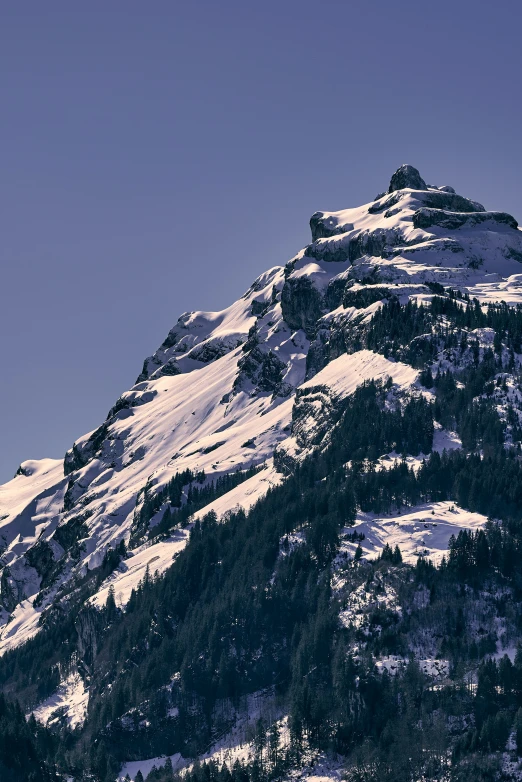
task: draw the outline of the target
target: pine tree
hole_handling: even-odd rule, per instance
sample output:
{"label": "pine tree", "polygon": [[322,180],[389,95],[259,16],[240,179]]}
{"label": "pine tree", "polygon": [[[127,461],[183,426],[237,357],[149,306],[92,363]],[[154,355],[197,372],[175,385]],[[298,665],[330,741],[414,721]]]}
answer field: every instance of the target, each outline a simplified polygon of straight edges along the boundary
{"label": "pine tree", "polygon": [[519,708],[515,716],[514,727],[517,752],[519,757],[522,757],[522,708]]}
{"label": "pine tree", "polygon": [[164,770],[166,782],[169,782],[174,779],[174,773],[173,768],[172,761],[170,756],[168,756],[164,765]]}
{"label": "pine tree", "polygon": [[107,620],[107,623],[111,623],[115,618],[117,614],[117,609],[115,599],[115,589],[113,584],[110,584],[106,603],[105,608]]}

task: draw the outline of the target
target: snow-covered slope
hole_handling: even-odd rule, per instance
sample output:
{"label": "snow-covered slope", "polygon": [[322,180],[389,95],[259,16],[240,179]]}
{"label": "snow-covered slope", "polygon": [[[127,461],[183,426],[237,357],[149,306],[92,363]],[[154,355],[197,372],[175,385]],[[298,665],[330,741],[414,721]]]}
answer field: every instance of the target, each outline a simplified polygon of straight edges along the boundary
{"label": "snow-covered slope", "polygon": [[[392,514],[382,517],[367,513],[360,513],[353,528],[346,530],[339,554],[341,558],[346,555],[353,557],[359,544],[364,556],[370,558],[378,556],[387,544],[393,548],[398,544],[404,561],[410,564],[415,564],[419,556],[428,558],[439,565],[443,557],[447,556],[448,542],[453,534],[456,538],[461,530],[475,530],[485,526],[487,519],[480,514],[465,511],[452,502],[438,502],[407,509],[402,513]],[[355,539],[353,533],[363,536],[361,540]]]}
{"label": "snow-covered slope", "polygon": [[[146,359],[135,386],[120,397],[98,429],[79,438],[62,460],[24,461],[13,480],[0,488],[1,604],[0,652],[13,647],[35,634],[56,600],[66,607],[68,595],[83,575],[100,566],[107,551],[123,541],[131,545],[129,555],[90,598],[97,607],[105,602],[112,582],[118,604],[124,605],[146,570],[163,572],[187,541],[187,529],[149,541],[147,530],[160,519],[148,518],[145,529],[136,529],[136,516],[147,497],[155,496],[175,475],[187,470],[205,474],[203,485],[208,486],[219,477],[257,466],[265,467],[199,511],[200,515],[213,509],[219,516],[238,505],[247,507],[284,477],[285,459],[301,458],[312,442],[317,446],[329,409],[366,379],[391,377],[397,393],[420,394],[416,369],[346,344],[345,332],[351,322],[365,323],[391,295],[403,302],[412,297],[427,301],[433,294],[433,282],[458,288],[484,301],[522,302],[522,235],[514,218],[502,212],[488,212],[480,204],[455,194],[451,187],[428,187],[413,168],[404,165],[392,178],[388,192],[371,203],[344,211],[315,213],[311,218],[312,242],[284,266],[276,266],[260,276],[239,300],[220,313],[196,312],[183,314],[155,354]],[[380,524],[366,519],[368,544],[376,551],[392,521]],[[297,406],[307,400],[306,416],[292,420],[297,389]],[[188,484],[183,489],[183,503],[190,488]]]}

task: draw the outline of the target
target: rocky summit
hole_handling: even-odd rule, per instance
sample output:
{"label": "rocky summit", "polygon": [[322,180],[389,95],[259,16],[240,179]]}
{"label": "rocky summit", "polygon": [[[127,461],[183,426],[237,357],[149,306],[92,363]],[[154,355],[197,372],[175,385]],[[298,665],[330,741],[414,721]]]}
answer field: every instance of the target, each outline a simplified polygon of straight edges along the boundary
{"label": "rocky summit", "polygon": [[267,780],[309,776],[370,780],[515,778],[522,749],[522,622],[521,599],[522,501],[522,235],[514,216],[490,210],[447,185],[428,185],[415,167],[403,164],[374,202],[334,212],[316,211],[310,219],[311,242],[286,263],[269,269],[223,312],[184,312],[153,355],[145,359],[135,385],[117,399],[98,428],[76,439],[62,460],[26,460],[0,491],[0,679],[4,691],[35,717],[51,747],[61,746],[56,774],[77,780],[170,779],[181,772],[193,782],[210,778]]}

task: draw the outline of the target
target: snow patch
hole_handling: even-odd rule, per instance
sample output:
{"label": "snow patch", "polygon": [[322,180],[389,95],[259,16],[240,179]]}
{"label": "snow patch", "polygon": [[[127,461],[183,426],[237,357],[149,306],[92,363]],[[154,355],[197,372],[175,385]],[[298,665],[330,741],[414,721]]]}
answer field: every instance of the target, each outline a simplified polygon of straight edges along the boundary
{"label": "snow patch", "polygon": [[82,725],[86,717],[89,694],[78,672],[74,672],[60,685],[55,693],[44,701],[36,708],[32,712],[37,720],[44,725],[52,726],[61,723],[64,718],[71,729]]}
{"label": "snow patch", "polygon": [[445,502],[430,503],[406,509],[401,513],[393,513],[387,516],[359,512],[354,527],[345,530],[345,536],[354,534],[365,535],[363,540],[351,540],[346,537],[342,542],[338,557],[353,558],[358,545],[362,547],[363,557],[370,559],[376,558],[388,543],[393,549],[397,544],[402,552],[403,561],[409,564],[415,564],[419,556],[431,559],[435,564],[439,564],[447,553],[449,539],[453,535],[457,536],[460,530],[477,530],[484,527],[488,519],[481,514],[466,511],[452,502]]}

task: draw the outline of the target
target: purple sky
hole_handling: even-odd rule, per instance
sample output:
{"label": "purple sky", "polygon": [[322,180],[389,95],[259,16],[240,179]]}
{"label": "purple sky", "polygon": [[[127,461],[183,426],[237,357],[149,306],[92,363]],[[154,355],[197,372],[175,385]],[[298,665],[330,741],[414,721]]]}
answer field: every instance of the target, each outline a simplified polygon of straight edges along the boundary
{"label": "purple sky", "polygon": [[461,193],[522,219],[522,49],[520,42],[522,11],[520,0],[485,4],[466,0],[433,3],[284,0],[202,2],[90,0],[86,3],[28,1],[3,5],[0,15],[0,256],[3,274],[0,289],[0,481],[10,478],[22,459],[62,455],[76,437],[100,424],[116,398],[134,382],[144,358],[157,347],[183,310],[220,309],[239,296],[262,270],[284,262],[309,240],[308,219],[315,210],[344,208],[368,201],[387,186],[391,174],[404,161],[417,166],[428,183],[452,185]]}

